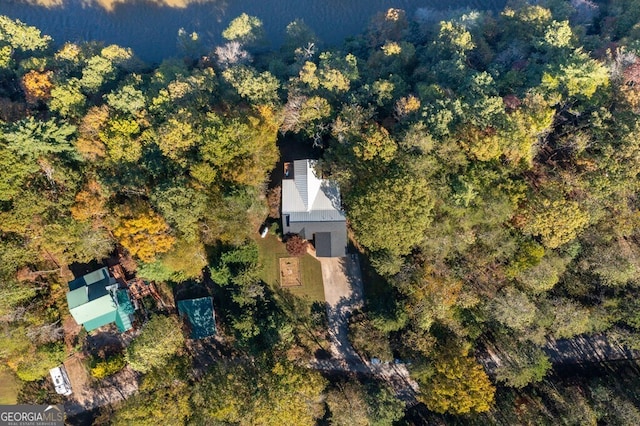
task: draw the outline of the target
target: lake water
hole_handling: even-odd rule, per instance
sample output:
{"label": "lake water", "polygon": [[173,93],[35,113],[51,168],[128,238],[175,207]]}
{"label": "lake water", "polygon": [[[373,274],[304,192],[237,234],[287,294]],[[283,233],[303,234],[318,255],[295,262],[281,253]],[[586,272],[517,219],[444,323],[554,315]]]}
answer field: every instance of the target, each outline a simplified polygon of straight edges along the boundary
{"label": "lake water", "polygon": [[158,62],[177,53],[177,31],[182,28],[189,32],[196,31],[207,45],[221,42],[220,34],[232,19],[244,12],[258,17],[263,21],[267,36],[273,48],[282,42],[286,25],[299,17],[316,32],[325,45],[338,45],[344,38],[361,32],[374,14],[392,7],[406,10],[410,18],[418,8],[429,8],[437,10],[465,8],[500,10],[507,0],[453,0],[449,1],[433,0],[215,0],[202,4],[195,4],[183,9],[154,6],[137,1],[127,4],[119,4],[111,13],[97,6],[87,6],[84,0],[65,0],[63,7],[50,8],[31,6],[16,0],[0,0],[0,13],[37,27],[60,43],[67,41],[97,40],[133,48],[137,55],[147,62]]}

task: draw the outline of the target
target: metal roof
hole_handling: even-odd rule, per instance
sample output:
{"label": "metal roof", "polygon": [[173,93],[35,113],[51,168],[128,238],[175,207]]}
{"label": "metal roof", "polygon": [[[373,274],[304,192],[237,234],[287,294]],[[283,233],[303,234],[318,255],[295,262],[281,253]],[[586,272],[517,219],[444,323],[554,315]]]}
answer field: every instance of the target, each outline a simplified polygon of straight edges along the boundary
{"label": "metal roof", "polygon": [[[114,278],[109,275],[108,268],[105,267],[69,282],[70,291],[66,295],[69,309],[71,314],[77,323],[83,325],[88,332],[92,330],[115,321],[118,316],[118,306],[114,298],[116,296],[111,294],[107,287],[114,289],[115,287],[108,287],[116,283]],[[118,325],[122,332],[127,330],[131,325],[128,317],[129,313],[124,311]]]}
{"label": "metal roof", "polygon": [[315,163],[311,160],[295,160],[294,165],[294,180],[286,179],[282,181],[282,214],[291,214],[291,221],[335,221],[346,220],[341,210],[339,189],[335,182],[318,178],[313,168]]}
{"label": "metal roof", "polygon": [[177,307],[181,317],[186,318],[190,331],[190,337],[193,339],[199,339],[213,335],[216,333],[215,319],[212,298],[210,297],[202,297],[202,298],[183,300],[177,301]]}
{"label": "metal roof", "polygon": [[290,217],[290,222],[321,222],[328,221],[326,222],[340,221],[344,222],[345,218],[343,214],[336,210],[314,210],[316,211],[302,212],[293,212],[287,213]]}
{"label": "metal roof", "polygon": [[[346,222],[342,221],[336,221],[332,222],[324,221],[316,222],[291,222],[288,231],[294,233],[300,234],[303,238],[311,240],[315,235],[316,243],[316,255],[322,257],[342,257],[346,255],[347,237],[346,226]],[[331,233],[330,244],[330,256],[324,256],[318,253],[318,235],[324,233]],[[320,235],[320,244],[324,244],[323,237]]]}
{"label": "metal roof", "polygon": [[67,300],[69,309],[77,307],[88,302],[88,295],[87,286],[82,287],[78,288],[67,293]]}
{"label": "metal roof", "polygon": [[110,294],[107,294],[99,298],[69,309],[70,312],[78,324],[84,324],[99,317],[106,315],[110,315],[112,320],[107,322],[114,321],[117,307]]}
{"label": "metal roof", "polygon": [[112,280],[109,274],[107,266],[100,269],[95,271],[94,271],[76,279],[69,282],[69,287],[71,291],[75,290],[81,287],[89,285],[100,282],[106,282],[105,286],[109,284]]}
{"label": "metal roof", "polygon": [[85,328],[88,333],[93,330],[111,323],[115,321],[116,316],[115,312],[105,314],[89,320],[82,324]]}

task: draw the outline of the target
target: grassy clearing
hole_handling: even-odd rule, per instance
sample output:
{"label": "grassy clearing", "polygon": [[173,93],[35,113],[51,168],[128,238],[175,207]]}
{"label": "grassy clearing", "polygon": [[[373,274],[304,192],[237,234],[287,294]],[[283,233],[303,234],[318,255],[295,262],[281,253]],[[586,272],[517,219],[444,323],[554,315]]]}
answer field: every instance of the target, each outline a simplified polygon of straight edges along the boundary
{"label": "grassy clearing", "polygon": [[0,405],[12,405],[17,403],[18,382],[15,376],[9,371],[4,370],[0,370]]}
{"label": "grassy clearing", "polygon": [[[279,259],[283,257],[289,257],[284,244],[274,234],[270,233],[264,238],[255,238],[259,249],[259,260],[263,268],[262,279],[267,283],[275,288],[280,288],[279,275]],[[300,271],[302,286],[286,288],[293,294],[302,298],[306,298],[311,301],[319,301],[324,302],[324,291],[322,279],[322,274],[320,262],[311,255],[307,254],[300,258]]]}

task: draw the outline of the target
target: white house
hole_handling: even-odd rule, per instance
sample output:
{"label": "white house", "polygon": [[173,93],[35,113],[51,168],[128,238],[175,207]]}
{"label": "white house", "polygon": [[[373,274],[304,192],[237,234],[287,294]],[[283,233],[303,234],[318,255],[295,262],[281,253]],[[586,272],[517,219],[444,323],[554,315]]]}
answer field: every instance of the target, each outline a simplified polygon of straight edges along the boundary
{"label": "white house", "polygon": [[295,160],[292,167],[289,162],[286,166],[285,176],[282,182],[282,216],[283,234],[292,233],[300,234],[304,238],[313,242],[318,257],[342,257],[346,255],[347,236],[346,227],[346,219],[341,207],[339,188],[335,182],[319,178],[314,170],[315,160]]}

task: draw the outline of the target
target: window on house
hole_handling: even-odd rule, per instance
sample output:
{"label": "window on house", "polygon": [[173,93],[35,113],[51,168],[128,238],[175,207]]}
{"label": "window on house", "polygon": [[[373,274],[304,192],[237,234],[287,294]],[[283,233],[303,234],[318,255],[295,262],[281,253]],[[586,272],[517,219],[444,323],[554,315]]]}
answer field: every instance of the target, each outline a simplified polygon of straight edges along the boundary
{"label": "window on house", "polygon": [[288,227],[290,226],[290,217],[289,215],[285,215],[285,226]]}

